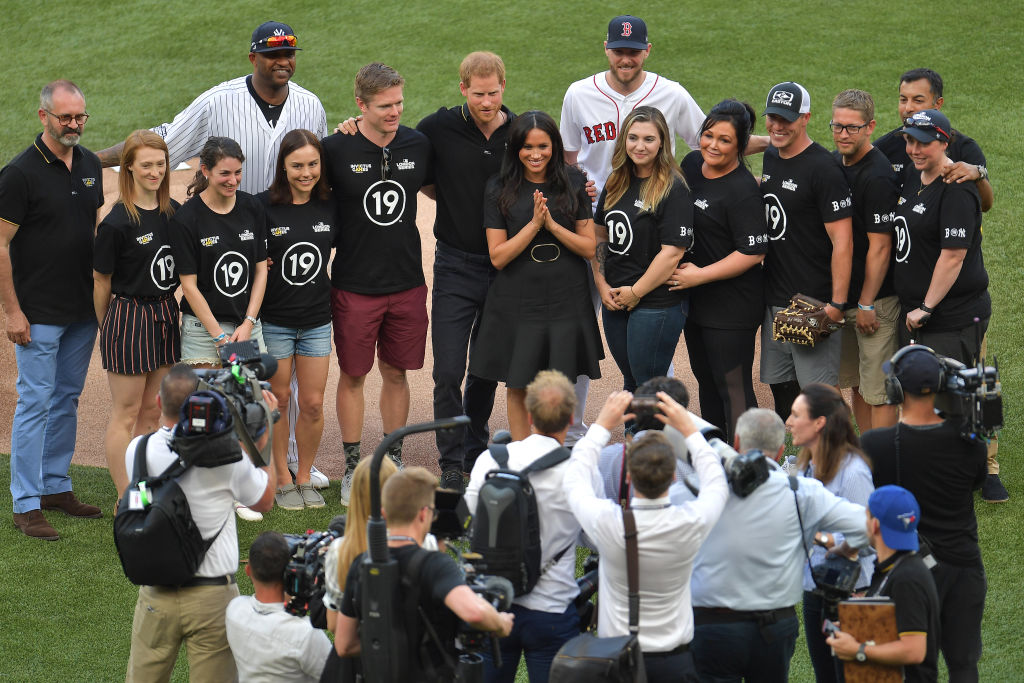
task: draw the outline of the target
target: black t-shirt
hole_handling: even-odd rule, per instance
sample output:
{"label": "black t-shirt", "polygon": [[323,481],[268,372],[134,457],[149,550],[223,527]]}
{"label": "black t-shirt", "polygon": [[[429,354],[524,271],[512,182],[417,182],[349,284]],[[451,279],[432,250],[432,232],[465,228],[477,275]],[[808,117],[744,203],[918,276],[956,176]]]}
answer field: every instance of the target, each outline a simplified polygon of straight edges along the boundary
{"label": "black t-shirt", "polygon": [[337,233],[333,204],[328,200],[312,199],[304,204],[269,204],[269,191],[255,195],[264,206],[267,217],[267,255],[273,264],[269,269],[267,287],[261,310],[261,319],[278,326],[303,329],[321,326],[331,321],[330,300],[330,283],[328,268],[331,252]]}
{"label": "black t-shirt", "polygon": [[487,180],[500,170],[510,123],[514,116],[505,106],[501,107],[507,120],[486,139],[469,113],[467,104],[456,107],[442,108],[421,120],[416,128],[431,141],[436,200],[436,215],[433,232],[438,241],[462,251],[482,255],[489,254],[483,223],[484,190]]}
{"label": "black t-shirt", "polygon": [[[449,648],[448,653],[454,658],[459,657],[453,645],[460,619],[444,604],[445,597],[455,588],[466,585],[465,577],[456,563],[446,553],[428,551],[429,555],[422,563],[419,575],[419,604],[431,625],[435,628],[440,642]],[[367,556],[363,552],[352,563],[346,579],[346,585],[339,611],[349,618],[359,619],[361,606],[360,598],[359,567]],[[397,559],[402,576],[418,547],[414,545],[389,548],[392,557]],[[439,654],[434,660],[437,667],[442,663]],[[414,676],[413,681],[420,681],[422,677]],[[405,623],[404,627],[409,628],[411,624]],[[429,651],[435,652],[432,646]]]}
{"label": "black t-shirt", "polygon": [[336,244],[337,250],[331,276],[332,287],[365,295],[382,295],[411,289],[424,284],[419,233],[416,225],[417,195],[420,188],[433,182],[431,164],[431,145],[425,135],[401,125],[392,141],[383,148],[373,143],[360,133],[353,135],[335,134],[323,140],[325,172],[332,187],[339,229]]}
{"label": "black t-shirt", "polygon": [[[764,254],[768,251],[769,240],[766,227],[764,202],[756,180],[743,164],[724,176],[712,179],[704,178],[702,171],[703,158],[699,151],[693,151],[683,159],[682,170],[691,189],[694,205],[694,245],[686,254],[684,260],[703,267],[716,263],[735,251],[748,255]],[[764,313],[764,292],[763,267],[758,264],[734,278],[712,282],[691,289],[688,320],[703,327],[722,329],[752,329],[761,324]]]}
{"label": "black t-shirt", "polygon": [[80,145],[73,148],[71,169],[51,153],[39,134],[33,144],[16,157],[0,171],[0,218],[19,227],[9,246],[14,288],[21,308],[30,324],[64,325],[94,319],[92,270],[94,230],[96,225],[96,212],[103,204],[102,171],[98,157]]}
{"label": "black t-shirt", "polygon": [[908,682],[937,682],[939,619],[940,605],[934,580],[930,571],[918,555],[907,551],[899,551],[880,564],[876,561],[868,596],[889,596],[894,604],[898,635],[926,634],[926,655],[922,663],[904,667],[904,680]]}
{"label": "black t-shirt", "polygon": [[764,199],[770,244],[765,261],[767,304],[774,306],[785,306],[794,294],[801,293],[827,302],[832,299],[831,268],[832,244],[824,224],[852,216],[850,189],[840,166],[828,151],[817,143],[813,143],[794,158],[782,159],[775,147],[769,147],[764,154],[762,179],[760,187]]}
{"label": "black t-shirt", "polygon": [[[987,474],[987,453],[984,444],[968,442],[960,437],[958,427],[948,421],[934,426],[912,426],[901,423],[894,427],[870,430],[862,436],[862,446],[874,465],[873,478],[876,488],[890,484],[898,484],[913,493],[921,509],[919,532],[930,541],[934,555],[939,561],[960,566],[981,565],[973,491],[981,486]],[[899,433],[899,462],[897,466],[895,440],[898,427]]]}
{"label": "black t-shirt", "polygon": [[274,105],[267,102],[257,93],[252,83],[252,75],[246,76],[246,84],[250,94],[256,103],[267,122],[271,127],[275,127],[279,119],[284,106],[284,102]]}
{"label": "black t-shirt", "polygon": [[[887,157],[897,177],[898,182],[902,185],[908,177],[916,171],[906,152],[906,142],[900,126],[877,139],[873,144],[877,148]],[[946,155],[954,162],[962,161],[975,165],[987,166],[986,159],[979,145],[973,139],[954,129],[952,138],[946,150]]]}
{"label": "black t-shirt", "polygon": [[[262,204],[253,196],[238,190],[233,208],[228,214],[219,214],[211,210],[199,195],[193,196],[172,217],[170,227],[171,246],[179,275],[197,275],[197,288],[205,299],[216,320],[238,325],[244,320],[249,302],[256,264],[266,260],[266,216]],[[183,298],[181,304],[182,313],[194,314],[187,300]]]}
{"label": "black t-shirt", "polygon": [[[889,162],[883,153],[876,148],[872,148],[862,159],[852,166],[845,166],[838,151],[833,154],[843,170],[852,193],[853,203],[853,257],[849,292],[846,300],[852,307],[859,301],[864,281],[866,260],[869,243],[868,233],[886,234],[892,237],[894,212],[900,192],[900,186]],[[894,295],[890,266],[875,298],[878,299]]]}
{"label": "black t-shirt", "polygon": [[939,178],[921,188],[919,173],[908,177],[896,209],[894,253],[894,284],[904,312],[917,308],[923,301],[929,287],[934,269],[942,249],[967,249],[960,272],[946,296],[939,302],[929,302],[935,310],[927,323],[927,330],[936,332],[962,329],[972,324],[975,317],[983,320],[991,316],[991,300],[987,289],[988,281],[981,249],[982,241],[980,200],[975,183],[947,184]]}
{"label": "black t-shirt", "polygon": [[[100,273],[111,275],[111,285],[113,293],[125,296],[148,297],[172,295],[179,283],[168,234],[170,217],[156,209],[149,210],[136,207],[139,213],[139,223],[130,218],[124,203],[118,201],[98,227],[95,240],[93,269]],[[172,208],[176,211],[180,205],[171,199]]]}
{"label": "black t-shirt", "polygon": [[[645,179],[634,176],[625,194],[610,208],[605,209],[606,189],[601,193],[595,214],[595,223],[605,226],[608,232],[608,248],[604,273],[607,283],[612,287],[632,285],[643,276],[664,244],[689,249],[693,243],[693,207],[691,193],[680,179],[675,179],[670,192],[654,211],[640,211],[640,192]],[[662,284],[644,296],[638,304],[638,308],[665,308],[678,304],[685,295],[679,291],[669,291],[668,284]]]}

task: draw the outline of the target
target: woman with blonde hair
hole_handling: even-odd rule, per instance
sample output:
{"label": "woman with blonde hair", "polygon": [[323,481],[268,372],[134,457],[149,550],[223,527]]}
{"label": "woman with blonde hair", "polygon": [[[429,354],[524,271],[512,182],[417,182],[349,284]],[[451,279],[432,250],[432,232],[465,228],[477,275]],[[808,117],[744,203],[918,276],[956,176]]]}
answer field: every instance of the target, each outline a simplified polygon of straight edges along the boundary
{"label": "woman with blonde hair", "polygon": [[160,382],[171,366],[180,359],[179,310],[174,294],[179,284],[169,241],[168,221],[179,205],[169,198],[168,147],[160,136],[148,130],[136,130],[126,138],[120,158],[119,199],[98,227],[95,239],[93,268],[95,312],[100,326],[100,353],[102,365],[107,372],[111,396],[111,414],[105,438],[105,450],[110,474],[120,497],[129,482],[124,455],[132,436],[155,431],[159,421],[159,408],[156,402]]}

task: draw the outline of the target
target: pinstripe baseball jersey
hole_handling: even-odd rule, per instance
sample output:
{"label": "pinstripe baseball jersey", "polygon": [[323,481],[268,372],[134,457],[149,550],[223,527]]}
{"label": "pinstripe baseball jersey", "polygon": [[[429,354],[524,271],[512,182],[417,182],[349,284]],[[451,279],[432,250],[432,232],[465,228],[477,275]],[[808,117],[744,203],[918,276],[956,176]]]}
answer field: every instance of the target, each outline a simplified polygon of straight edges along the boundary
{"label": "pinstripe baseball jersey", "polygon": [[[623,95],[613,90],[607,83],[606,71],[573,83],[566,92],[561,113],[560,130],[565,150],[571,152],[579,152],[578,159],[589,179],[594,180],[599,195],[611,170],[611,162],[616,138],[623,119],[638,105],[657,107],[665,117],[671,131],[685,141],[693,150],[699,147],[699,131],[704,119],[702,110],[685,88],[678,83],[650,72],[646,73],[644,83],[632,93]],[[671,148],[675,153],[675,139]]]}
{"label": "pinstripe baseball jersey", "polygon": [[151,129],[163,137],[168,145],[171,167],[198,155],[209,136],[225,136],[239,142],[245,156],[240,190],[253,194],[267,190],[273,179],[275,164],[281,140],[288,131],[301,128],[309,129],[320,139],[328,134],[325,110],[316,95],[293,82],[289,82],[289,91],[276,126],[270,126],[246,85],[247,75],[221,83],[201,94],[171,121]]}

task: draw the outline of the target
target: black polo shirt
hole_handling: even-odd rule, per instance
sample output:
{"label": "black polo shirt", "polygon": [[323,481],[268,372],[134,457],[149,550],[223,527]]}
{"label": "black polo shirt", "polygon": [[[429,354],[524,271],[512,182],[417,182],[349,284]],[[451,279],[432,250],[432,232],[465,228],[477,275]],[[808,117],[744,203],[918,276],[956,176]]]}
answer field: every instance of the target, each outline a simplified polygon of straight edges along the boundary
{"label": "black polo shirt", "polygon": [[501,108],[507,120],[487,140],[472,118],[467,105],[449,108],[442,108],[421,120],[416,128],[432,142],[434,175],[437,204],[434,232],[435,238],[446,245],[468,253],[489,255],[483,223],[484,190],[487,180],[500,170],[509,127],[514,115],[506,106]]}
{"label": "black polo shirt", "polygon": [[97,210],[103,205],[102,170],[98,156],[80,146],[73,147],[71,169],[53,155],[39,134],[35,142],[0,171],[0,218],[19,227],[10,245],[14,287],[21,308],[30,324],[66,325],[94,318],[92,268],[94,235]]}

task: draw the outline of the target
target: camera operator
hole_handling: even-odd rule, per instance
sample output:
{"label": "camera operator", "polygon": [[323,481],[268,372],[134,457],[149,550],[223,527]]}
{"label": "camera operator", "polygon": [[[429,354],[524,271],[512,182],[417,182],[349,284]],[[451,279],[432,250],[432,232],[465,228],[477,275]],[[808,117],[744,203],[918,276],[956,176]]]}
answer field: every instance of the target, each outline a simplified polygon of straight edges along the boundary
{"label": "camera operator", "polygon": [[319,680],[332,646],[325,633],[313,627],[308,618],[288,614],[285,609],[284,573],[290,557],[289,546],[283,535],[275,531],[267,531],[260,534],[252,543],[245,572],[252,579],[255,595],[235,597],[228,605],[226,616],[226,633],[238,670],[240,683],[264,681],[268,683],[285,682],[314,682]]}
{"label": "camera operator", "polygon": [[986,449],[982,440],[969,441],[961,437],[959,424],[953,420],[945,420],[935,413],[936,393],[946,390],[943,363],[929,347],[904,347],[884,367],[890,388],[898,382],[899,388],[890,399],[902,397],[901,416],[897,426],[869,431],[862,436],[862,446],[874,463],[874,482],[877,488],[891,483],[903,486],[915,496],[921,507],[920,533],[927,540],[938,563],[932,570],[941,606],[941,637],[939,645],[948,667],[951,682],[978,681],[977,664],[982,653],[981,625],[987,586],[978,538],[973,491],[983,485],[987,474]]}
{"label": "camera operator", "polygon": [[[690,574],[694,556],[721,513],[728,495],[725,476],[718,457],[697,429],[687,411],[663,391],[658,393],[658,419],[678,429],[684,436],[703,487],[696,501],[673,506],[667,495],[676,470],[676,454],[665,435],[653,432],[632,442],[627,456],[628,475],[635,493],[629,504],[635,515],[638,538],[640,609],[639,640],[649,681],[696,681],[697,675],[689,648],[693,633],[690,593]],[[564,480],[570,507],[601,555],[599,570],[600,589],[598,631],[600,637],[628,635],[627,579],[624,525],[619,504],[596,495],[594,483],[600,451],[607,444],[611,430],[624,423],[633,395],[623,391],[612,394],[584,438],[577,442]]]}
{"label": "camera operator", "polygon": [[[420,610],[435,631],[446,652],[441,653],[431,644],[430,662],[415,661],[411,668],[416,674],[413,681],[425,681],[427,667],[439,672],[437,680],[453,680],[454,672],[446,670],[445,660],[456,658],[454,644],[459,618],[479,630],[506,636],[511,632],[514,618],[512,614],[497,611],[467,585],[461,570],[451,557],[444,553],[433,552],[423,561],[418,578]],[[422,544],[434,518],[434,493],[438,485],[437,478],[422,467],[409,467],[391,476],[383,487],[382,494],[383,515],[388,525],[388,546],[403,572],[418,546]],[[361,650],[358,629],[359,564],[365,559],[362,554],[352,563],[336,624],[335,648],[340,656],[357,656]],[[406,623],[406,629],[416,629],[420,625]]]}
{"label": "camera operator", "polygon": [[922,513],[913,495],[903,487],[888,485],[876,489],[869,498],[867,514],[867,531],[871,544],[877,552],[877,561],[867,596],[889,596],[894,602],[898,637],[896,641],[875,645],[873,641],[859,642],[850,634],[841,631],[830,636],[826,641],[840,660],[870,661],[893,666],[904,666],[904,681],[937,681],[937,665],[938,599],[932,575],[917,552],[919,547],[917,532]]}
{"label": "camera operator", "polygon": [[[225,611],[230,601],[239,594],[235,575],[238,569],[238,544],[233,503],[236,499],[258,511],[267,511],[273,506],[276,482],[273,468],[255,466],[247,456],[234,462],[216,467],[191,467],[177,480],[191,508],[192,518],[204,538],[216,537],[203,559],[194,578],[179,586],[140,586],[133,622],[131,648],[126,681],[167,681],[171,676],[182,642],[186,644],[190,677],[194,680],[234,680],[237,669],[225,635]],[[177,456],[170,447],[182,407],[197,387],[198,378],[190,366],[179,363],[172,367],[161,383],[158,401],[161,412],[161,427],[149,440],[146,448],[147,466],[151,476],[157,476],[176,462]],[[125,458],[127,472],[133,471],[138,437],[129,444]],[[271,411],[278,403],[270,392],[263,392]],[[258,445],[264,445],[268,429]]]}
{"label": "camera operator", "polygon": [[[563,488],[563,476],[568,465],[567,460],[550,468],[531,473],[529,479],[534,491],[540,524],[541,567],[543,572],[530,592],[515,598],[511,610],[516,618],[510,637],[499,640],[502,668],[495,669],[493,659],[485,653],[485,680],[510,682],[515,679],[520,657],[524,656],[531,683],[546,683],[554,656],[564,643],[579,633],[579,615],[573,601],[580,591],[575,580],[576,555],[573,551],[581,528],[568,505]],[[520,471],[563,445],[572,421],[577,401],[573,384],[562,373],[555,370],[544,370],[526,388],[525,402],[531,433],[526,439],[508,444],[508,469]],[[479,455],[474,465],[464,499],[471,514],[476,512],[478,495],[487,473],[499,467],[488,450]]]}
{"label": "camera operator", "polygon": [[756,448],[766,455],[769,469],[768,479],[743,499],[731,492],[720,519],[696,555],[692,580],[695,632],[693,641],[696,665],[702,681],[786,680],[799,629],[795,606],[801,599],[803,568],[807,561],[806,551],[819,529],[843,533],[851,547],[867,546],[863,507],[834,496],[819,480],[796,477],[797,490],[773,459],[783,452],[786,428],[776,413],[765,409],[749,409],[737,420],[735,446],[742,453]]}

